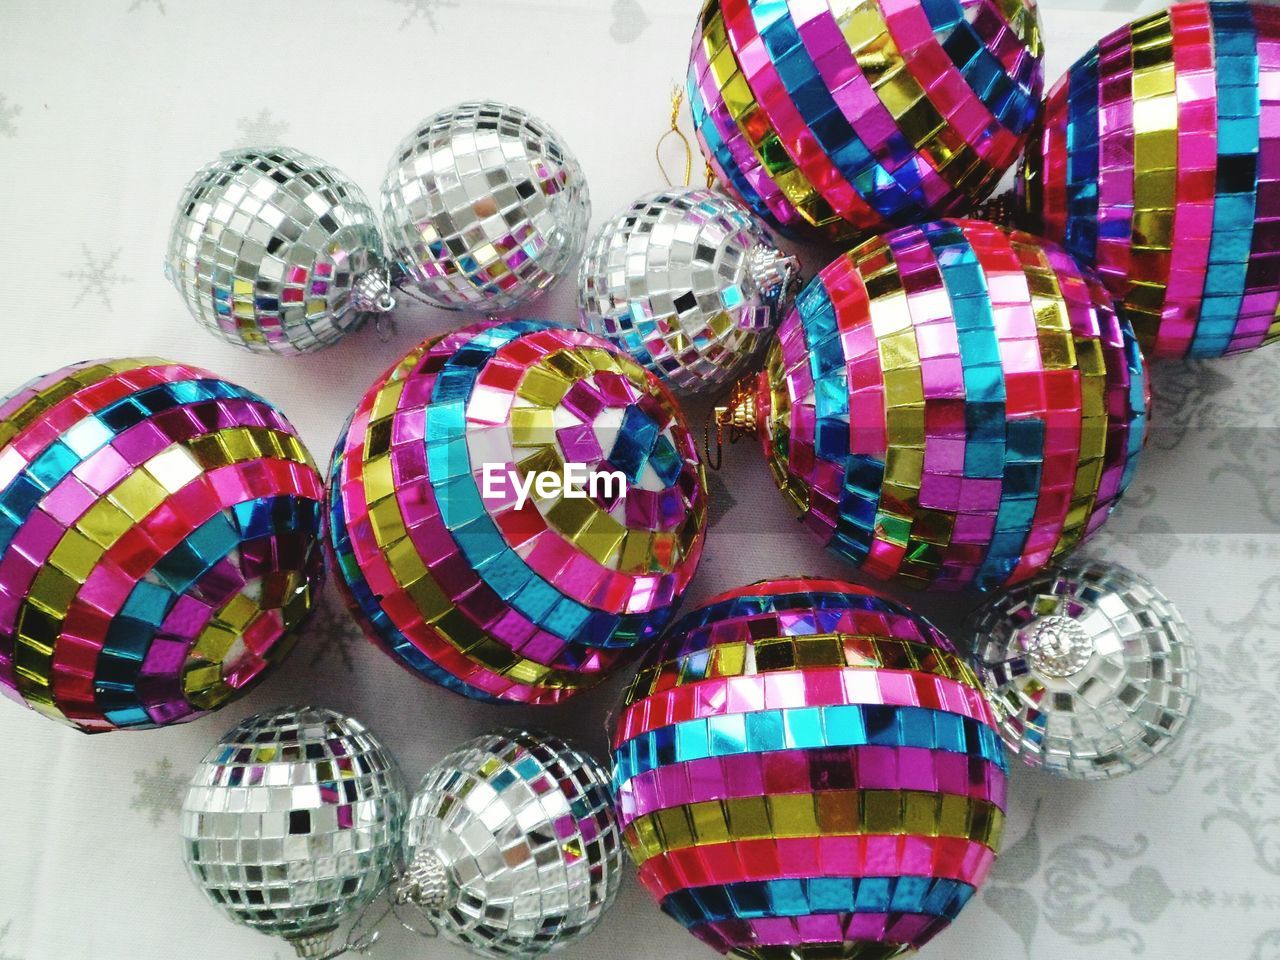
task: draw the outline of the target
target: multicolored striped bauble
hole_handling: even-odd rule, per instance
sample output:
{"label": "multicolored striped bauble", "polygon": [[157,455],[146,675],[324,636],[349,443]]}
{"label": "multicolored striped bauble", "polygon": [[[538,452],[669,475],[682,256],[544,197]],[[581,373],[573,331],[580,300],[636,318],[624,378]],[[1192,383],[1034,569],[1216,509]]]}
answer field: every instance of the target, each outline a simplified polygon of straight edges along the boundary
{"label": "multicolored striped bauble", "polygon": [[871,575],[924,587],[989,589],[1026,578],[1075,546],[1101,525],[1129,482],[1145,439],[1149,393],[1143,359],[1128,325],[1117,318],[1106,292],[1058,247],[983,222],[959,219],[905,228],[874,238],[835,260],[810,283],[782,323],[760,374],[739,391],[739,405],[749,407],[777,483],[825,545]]}
{"label": "multicolored striped bauble", "polygon": [[1070,68],[1049,93],[1038,148],[1030,149],[1020,177],[1021,202],[1033,228],[1062,243],[1081,262],[1095,266],[1151,358],[1207,358],[1242,352],[1280,338],[1280,8],[1258,2],[1182,3],[1130,23],[1104,38]]}
{"label": "multicolored striped bauble", "polygon": [[[692,436],[667,386],[595,335],[536,320],[486,320],[422,343],[376,382],[364,396],[335,451],[330,488],[330,540],[350,605],[374,641],[413,672],[464,695],[484,699],[553,704],[599,681],[668,624],[701,556],[707,515],[705,474]],[[522,503],[517,484],[533,491]]]}
{"label": "multicolored striped bauble", "polygon": [[292,646],[290,632],[311,611],[324,574],[320,529],[323,481],[291,424],[267,400],[196,367],[155,359],[123,359],[81,363],[36,379],[0,401],[0,691],[52,718],[91,732],[155,727],[191,719],[242,694]]}
{"label": "multicolored striped bauble", "polygon": [[705,157],[718,178],[775,227],[791,234],[820,233],[834,239],[965,210],[985,197],[1022,150],[1040,105],[1043,76],[1040,30],[1035,0],[706,0],[695,34],[688,77],[688,92],[694,123]]}
{"label": "multicolored striped bauble", "polygon": [[920,946],[949,925],[983,882],[994,859],[1004,823],[1007,766],[991,710],[973,671],[930,623],[871,591],[838,580],[792,579],[761,583],[722,594],[683,617],[646,661],[626,696],[614,737],[614,789],[625,842],[639,866],[641,880],[665,911],[714,948],[758,960],[893,957]]}

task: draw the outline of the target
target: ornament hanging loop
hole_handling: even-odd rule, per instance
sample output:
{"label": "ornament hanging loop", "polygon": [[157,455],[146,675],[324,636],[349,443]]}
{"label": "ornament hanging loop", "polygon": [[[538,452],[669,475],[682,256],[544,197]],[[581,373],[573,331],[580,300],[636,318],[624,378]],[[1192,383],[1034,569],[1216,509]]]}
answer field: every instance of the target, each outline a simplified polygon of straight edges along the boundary
{"label": "ornament hanging loop", "polygon": [[375,328],[380,341],[385,344],[389,342],[396,336],[398,328],[394,317],[388,313],[380,313],[377,317]]}
{"label": "ornament hanging loop", "polygon": [[401,912],[402,905],[397,901],[392,901],[391,912],[395,917],[400,926],[407,931],[425,939],[437,938],[439,934],[439,927],[435,922],[424,915],[415,918],[415,923],[405,919]]}
{"label": "ornament hanging loop", "polygon": [[[725,407],[716,407],[707,418],[704,424],[704,440],[703,444],[704,460],[707,469],[714,471],[719,471],[722,465],[724,434],[724,428],[722,418]],[[712,443],[712,433],[713,425],[715,434],[714,453]]]}
{"label": "ornament hanging loop", "polygon": [[[293,941],[300,957],[314,956],[316,960],[333,960],[353,954],[367,955],[381,937],[380,927],[388,916],[393,916],[404,930],[424,938],[438,937],[438,926],[423,912],[412,923],[401,914],[401,907],[408,904],[443,907],[445,890],[429,901],[420,898],[421,875],[425,868],[416,861],[403,871],[395,873],[368,904],[359,912],[344,941],[339,947],[314,954],[305,952],[301,941]],[[327,934],[323,939],[315,938],[307,943],[328,943]],[[373,916],[373,909],[379,904],[383,908]],[[434,867],[440,862],[436,861],[428,866]]]}
{"label": "ornament hanging loop", "polygon": [[[726,404],[715,407],[704,425],[704,450],[707,467],[715,472],[721,469],[726,438],[729,445],[735,444],[743,437],[756,432],[758,419],[755,391],[755,376],[750,375],[734,384]],[[713,426],[715,439],[712,447],[712,436]]]}
{"label": "ornament hanging loop", "polygon": [[[681,185],[688,186],[692,183],[693,163],[693,148],[688,136],[679,128],[679,116],[684,97],[683,89],[677,84],[672,84],[671,111],[668,129],[659,140],[655,148],[655,158],[665,181],[668,186],[675,186],[667,171],[662,156],[662,149],[667,140],[672,137],[678,138],[684,150],[684,174]],[[710,162],[706,161],[704,165],[705,187],[712,190],[716,183],[716,174]]]}
{"label": "ornament hanging loop", "polygon": [[684,175],[680,185],[689,186],[692,179],[693,149],[689,139],[679,127],[679,115],[683,100],[683,92],[678,85],[673,84],[671,98],[671,111],[668,129],[659,140],[655,148],[655,158],[665,181],[668,186],[676,186],[666,169],[662,155],[663,145],[672,137],[678,138],[683,148],[684,154]]}
{"label": "ornament hanging loop", "polygon": [[378,928],[392,909],[389,901],[374,918],[370,920],[370,911],[381,899],[386,890],[385,886],[376,897],[360,911],[341,945],[319,954],[309,954],[305,952],[299,941],[291,941],[300,957],[316,956],[316,960],[334,960],[352,954],[366,955],[378,941],[381,935]]}

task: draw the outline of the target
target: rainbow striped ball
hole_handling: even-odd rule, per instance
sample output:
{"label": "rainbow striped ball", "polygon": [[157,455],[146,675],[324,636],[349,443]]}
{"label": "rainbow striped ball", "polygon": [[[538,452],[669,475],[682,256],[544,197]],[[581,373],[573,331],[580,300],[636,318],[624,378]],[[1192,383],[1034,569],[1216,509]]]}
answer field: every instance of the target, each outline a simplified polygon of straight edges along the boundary
{"label": "rainbow striped ball", "polygon": [[156,359],[88,361],[35,379],[0,401],[0,692],[86,732],[150,728],[192,719],[240,696],[293,646],[290,632],[311,611],[323,578],[321,527],[322,480],[292,425],[267,400],[196,367]]}
{"label": "rainbow striped ball", "polygon": [[722,594],[682,617],[644,665],[626,696],[613,740],[614,789],[625,842],[639,867],[641,881],[670,915],[718,950],[761,960],[893,957],[922,945],[950,923],[982,884],[995,857],[1004,823],[1007,766],[990,707],[972,670],[938,630],[909,610],[866,589],[836,580],[792,579],[760,583]]}
{"label": "rainbow striped ball", "polygon": [[712,171],[758,214],[784,233],[819,233],[834,239],[959,212],[984,198],[1021,152],[1038,112],[1043,81],[1042,48],[1035,0],[706,0],[694,38],[687,87],[697,137]]}
{"label": "rainbow striped ball", "polygon": [[1048,96],[1038,148],[1030,150],[1019,181],[1023,204],[1042,233],[1060,242],[1083,263],[1093,265],[1133,326],[1149,358],[1209,358],[1246,351],[1280,338],[1280,8],[1259,3],[1183,3],[1137,20],[1108,35],[1081,57],[1055,85]]}
{"label": "rainbow striped ball", "polygon": [[[373,384],[360,403],[335,452],[329,493],[330,541],[349,605],[373,641],[415,674],[480,700],[552,704],[596,683],[667,626],[701,556],[707,515],[705,476],[694,440],[667,386],[595,335],[533,320],[489,320],[426,340]],[[568,466],[623,475],[622,489],[581,486],[582,498],[560,491],[519,504],[511,477],[526,482]]]}
{"label": "rainbow striped ball", "polygon": [[989,589],[1027,578],[1076,545],[1101,525],[1131,479],[1146,433],[1148,390],[1143,359],[1128,325],[1118,319],[1103,288],[1058,247],[978,221],[938,221],[873,238],[830,264],[804,290],[783,322],[756,384],[759,435],[777,483],[825,545],[869,574],[922,587]]}

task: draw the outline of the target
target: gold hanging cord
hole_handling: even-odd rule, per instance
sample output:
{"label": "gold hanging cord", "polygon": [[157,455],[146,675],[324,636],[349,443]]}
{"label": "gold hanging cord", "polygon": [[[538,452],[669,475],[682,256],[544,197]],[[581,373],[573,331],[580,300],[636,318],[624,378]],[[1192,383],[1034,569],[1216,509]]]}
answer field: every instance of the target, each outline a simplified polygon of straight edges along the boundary
{"label": "gold hanging cord", "polygon": [[[676,186],[667,171],[662,154],[664,144],[672,137],[679,139],[684,155],[684,174],[680,185],[688,186],[692,183],[693,160],[694,151],[689,139],[679,126],[680,112],[685,94],[678,84],[672,84],[671,107],[669,126],[655,147],[655,158],[667,186]],[[705,166],[706,187],[712,188],[715,181],[715,175],[709,162]]]}

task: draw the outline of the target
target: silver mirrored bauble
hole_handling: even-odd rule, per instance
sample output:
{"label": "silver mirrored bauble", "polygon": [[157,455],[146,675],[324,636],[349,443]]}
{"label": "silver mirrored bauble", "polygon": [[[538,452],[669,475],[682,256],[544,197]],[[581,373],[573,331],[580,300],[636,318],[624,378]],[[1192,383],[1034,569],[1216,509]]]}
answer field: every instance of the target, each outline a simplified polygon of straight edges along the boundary
{"label": "silver mirrored bauble", "polygon": [[1029,765],[1075,779],[1104,779],[1131,772],[1154,758],[1171,743],[1185,724],[1197,693],[1196,654],[1188,629],[1173,603],[1144,578],[1118,565],[1076,557],[994,597],[972,614],[965,633],[994,705],[1006,747]]}
{"label": "silver mirrored bauble", "polygon": [[297,354],[329,347],[359,325],[367,314],[390,310],[394,305],[376,215],[362,191],[339,171],[312,156],[284,147],[228,151],[199,171],[185,188],[171,228],[165,271],[198,322],[220,339],[258,353]]}
{"label": "silver mirrored bauble", "polygon": [[533,957],[590,933],[614,898],[621,882],[622,860],[620,834],[610,798],[607,774],[595,760],[558,738],[521,731],[507,731],[478,737],[446,757],[428,773],[412,802],[406,832],[409,864],[396,898],[419,905],[448,938],[488,957]]}
{"label": "silver mirrored bauble", "polygon": [[791,293],[799,271],[798,261],[781,253],[752,213],[734,200],[705,188],[676,187],[644,196],[604,225],[590,242],[579,273],[579,305],[586,327],[616,344],[652,372],[685,392],[712,390],[741,376],[771,335]]}
{"label": "silver mirrored bauble", "polygon": [[558,135],[541,121],[516,107],[488,101],[458,104],[425,120],[397,147],[382,186],[382,207],[389,245],[401,275],[396,282],[435,307],[490,312],[508,311],[538,295],[571,269],[582,251],[590,215],[589,191],[579,163]]}
{"label": "silver mirrored bauble", "polygon": [[181,824],[187,868],[200,889],[233,920],[291,942],[301,957],[318,957],[328,952],[332,932],[385,888],[398,864],[405,800],[396,766],[375,737],[359,721],[322,708],[289,707],[255,715],[235,727],[206,755],[193,777],[182,807]]}

